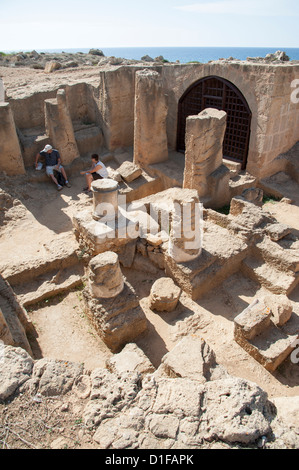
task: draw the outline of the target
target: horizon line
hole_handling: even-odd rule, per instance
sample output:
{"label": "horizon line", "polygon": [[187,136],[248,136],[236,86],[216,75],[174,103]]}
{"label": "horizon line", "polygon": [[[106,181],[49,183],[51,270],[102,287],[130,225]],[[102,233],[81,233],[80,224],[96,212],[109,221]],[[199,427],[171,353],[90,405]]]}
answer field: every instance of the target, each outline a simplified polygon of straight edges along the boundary
{"label": "horizon line", "polygon": [[[72,47],[52,47],[40,48],[36,49],[34,48],[31,50],[42,51],[59,50],[63,51],[64,49],[73,50],[80,50],[84,49],[88,50],[95,49],[129,49],[127,48],[136,49],[140,49],[149,48],[153,49],[168,48],[178,49],[195,48],[202,48],[206,49],[213,48],[224,49],[231,48],[246,49],[250,48],[255,49],[265,49],[269,48],[274,49],[299,49],[299,46],[237,46],[184,46],[152,46],[146,45],[148,46],[110,46]],[[24,52],[24,50],[29,51],[29,47],[21,49],[5,49],[1,52]]]}

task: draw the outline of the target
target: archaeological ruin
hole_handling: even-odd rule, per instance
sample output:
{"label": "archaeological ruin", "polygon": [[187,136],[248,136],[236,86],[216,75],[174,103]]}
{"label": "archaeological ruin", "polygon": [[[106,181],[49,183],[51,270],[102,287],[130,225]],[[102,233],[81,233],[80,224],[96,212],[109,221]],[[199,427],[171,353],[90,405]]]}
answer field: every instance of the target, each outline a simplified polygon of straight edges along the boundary
{"label": "archaeological ruin", "polygon": [[[0,102],[0,339],[11,359],[14,347],[31,368],[21,386],[36,393],[44,370],[35,376],[34,366],[45,357],[42,340],[45,329],[39,331],[39,319],[34,313],[48,307],[63,317],[63,308],[58,312],[55,302],[59,295],[80,292],[80,307],[105,355],[105,368],[90,373],[76,372],[75,385],[81,379],[91,383],[92,396],[84,411],[85,422],[95,429],[94,442],[104,448],[124,447],[122,413],[128,421],[128,409],[115,403],[131,403],[144,425],[143,431],[131,423],[128,448],[201,447],[203,440],[252,444],[270,433],[264,395],[254,410],[241,415],[235,434],[210,417],[204,407],[203,418],[187,409],[188,396],[200,387],[203,402],[214,400],[222,386],[234,395],[232,375],[247,394],[253,393],[245,383],[257,382],[272,397],[299,397],[298,349],[299,334],[299,101],[294,93],[294,84],[299,76],[299,64],[285,61],[221,60],[204,64],[138,63],[125,65],[112,62],[92,67],[31,69],[27,79],[13,78],[0,66],[4,87]],[[34,168],[35,157],[48,143],[58,150],[73,187],[58,193],[44,171]],[[108,178],[93,181],[90,194],[82,194],[84,179],[79,173],[90,166],[90,158],[96,152],[108,170]],[[100,383],[115,394],[111,417],[99,391]],[[9,392],[2,383],[0,387],[0,403],[19,388],[10,384]],[[53,361],[69,360],[53,348]],[[265,413],[258,426],[253,421],[255,413]],[[146,400],[153,400],[150,416],[145,405]],[[52,330],[51,345],[60,333]],[[68,350],[67,329],[64,349]],[[167,392],[171,398],[167,409]],[[187,402],[180,401],[183,392]],[[76,311],[76,302],[69,307]]]}

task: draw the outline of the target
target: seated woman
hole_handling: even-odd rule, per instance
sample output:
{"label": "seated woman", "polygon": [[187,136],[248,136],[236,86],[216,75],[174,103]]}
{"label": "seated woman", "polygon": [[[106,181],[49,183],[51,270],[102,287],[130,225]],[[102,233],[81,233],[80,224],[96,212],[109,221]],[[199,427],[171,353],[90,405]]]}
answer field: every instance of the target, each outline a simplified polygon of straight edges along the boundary
{"label": "seated woman", "polygon": [[82,190],[90,193],[91,189],[91,185],[93,181],[99,179],[108,178],[108,173],[107,169],[103,163],[99,160],[99,156],[96,154],[91,155],[92,165],[91,169],[87,170],[81,172],[81,174],[86,176],[86,178],[87,186]]}

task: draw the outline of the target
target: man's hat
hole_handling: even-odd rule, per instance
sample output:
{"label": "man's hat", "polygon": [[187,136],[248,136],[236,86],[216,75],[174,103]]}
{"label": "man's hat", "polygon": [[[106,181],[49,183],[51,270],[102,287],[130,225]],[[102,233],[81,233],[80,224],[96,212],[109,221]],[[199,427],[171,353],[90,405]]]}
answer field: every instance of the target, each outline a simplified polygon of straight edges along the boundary
{"label": "man's hat", "polygon": [[46,145],[44,149],[43,148],[42,152],[49,152],[47,151],[52,150],[52,146],[50,145]]}

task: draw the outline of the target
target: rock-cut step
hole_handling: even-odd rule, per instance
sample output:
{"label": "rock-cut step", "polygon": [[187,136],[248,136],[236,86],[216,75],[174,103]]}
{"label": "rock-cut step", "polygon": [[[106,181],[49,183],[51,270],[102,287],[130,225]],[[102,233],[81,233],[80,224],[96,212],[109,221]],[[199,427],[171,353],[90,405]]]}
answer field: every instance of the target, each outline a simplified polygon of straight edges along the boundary
{"label": "rock-cut step", "polygon": [[81,262],[77,244],[67,234],[56,238],[47,242],[35,255],[31,254],[27,257],[25,249],[24,259],[20,257],[16,260],[0,263],[0,270],[3,277],[11,286],[15,290],[16,286],[27,284],[41,276],[54,271],[57,272],[60,270],[74,266]]}
{"label": "rock-cut step", "polygon": [[25,284],[20,284],[14,287],[14,291],[20,304],[25,308],[32,305],[49,298],[60,294],[82,285],[82,279],[84,275],[84,266],[82,262],[78,264],[64,269],[62,269],[51,271],[41,275]]}
{"label": "rock-cut step", "polygon": [[272,265],[260,259],[252,258],[247,258],[242,261],[241,268],[243,273],[270,291],[276,294],[282,294],[289,295],[297,285],[299,282],[299,273],[281,271]]}

